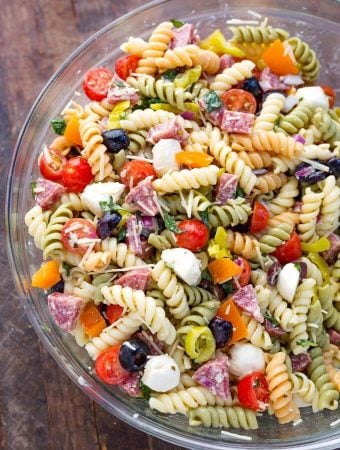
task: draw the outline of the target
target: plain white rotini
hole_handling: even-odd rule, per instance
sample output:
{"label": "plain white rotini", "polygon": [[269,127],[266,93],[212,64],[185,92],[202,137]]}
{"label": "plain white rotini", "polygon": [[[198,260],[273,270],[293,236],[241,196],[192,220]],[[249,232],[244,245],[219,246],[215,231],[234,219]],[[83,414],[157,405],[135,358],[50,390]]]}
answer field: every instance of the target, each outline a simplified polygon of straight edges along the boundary
{"label": "plain white rotini", "polygon": [[300,223],[298,226],[300,237],[303,242],[311,242],[316,241],[318,237],[316,233],[316,225],[318,216],[320,212],[321,203],[324,195],[322,192],[318,193],[313,192],[310,187],[307,187],[305,193],[302,198],[302,204],[300,216]]}
{"label": "plain white rotini", "polygon": [[144,266],[145,262],[128,249],[128,246],[124,243],[118,243],[117,238],[111,237],[113,238],[107,238],[103,240],[100,244],[101,250],[103,252],[109,252],[111,256],[111,261],[118,265],[117,266],[122,268],[125,267]]}
{"label": "plain white rotini", "polygon": [[332,175],[327,177],[324,181],[318,183],[319,187],[322,192],[323,196],[321,204],[320,212],[320,216],[316,224],[316,230],[318,235],[321,236],[328,235],[332,231],[336,230],[339,225],[340,203],[340,188],[336,184],[336,178]]}
{"label": "plain white rotini", "polygon": [[154,189],[161,195],[168,193],[171,193],[185,189],[197,189],[202,186],[214,186],[217,182],[217,177],[219,170],[218,166],[211,165],[207,167],[191,169],[191,170],[186,169],[178,171],[174,171],[166,174],[161,178],[154,181],[153,184]]}
{"label": "plain white rotini", "polygon": [[39,205],[36,205],[30,209],[26,214],[24,219],[25,223],[28,228],[28,232],[34,239],[34,243],[39,249],[43,249],[43,240],[46,229],[49,219],[50,215],[52,214],[52,210],[44,211]]}
{"label": "plain white rotini", "polygon": [[234,85],[247,78],[250,78],[252,75],[252,71],[256,65],[252,61],[246,60],[242,61],[234,64],[229,68],[224,69],[222,73],[218,74],[211,83],[209,87],[213,90],[220,96],[226,91],[230,89]]}
{"label": "plain white rotini", "polygon": [[129,37],[128,41],[127,41],[120,46],[120,48],[123,52],[140,57],[141,58],[148,45],[142,38]]}
{"label": "plain white rotini", "polygon": [[313,381],[307,377],[304,373],[300,372],[294,372],[290,374],[290,380],[292,383],[292,390],[293,396],[298,395],[307,405],[311,405],[314,413],[319,411],[318,403],[319,401],[319,395],[315,385]]}
{"label": "plain white rotini", "polygon": [[288,210],[293,206],[295,199],[299,194],[298,183],[295,177],[291,177],[283,186],[275,198],[272,201],[267,203],[268,208],[273,215],[277,215],[282,213]]}
{"label": "plain white rotini", "polygon": [[134,290],[129,287],[123,287],[119,285],[114,285],[110,287],[105,286],[100,290],[104,297],[104,303],[109,304],[116,304],[128,309],[130,311],[134,311],[138,313],[147,327],[149,328],[152,333],[157,335],[158,339],[167,343],[168,344],[172,344],[176,338],[176,330],[167,317],[166,317],[164,309],[156,305],[156,301],[151,297],[145,296],[144,292],[140,290]]}
{"label": "plain white rotini", "polygon": [[254,128],[253,126],[254,131],[262,130],[266,131],[270,131],[274,129],[275,123],[279,119],[281,110],[283,109],[285,98],[282,94],[278,93],[273,93],[268,96],[264,102],[261,110],[255,121]]}
{"label": "plain white rotini", "polygon": [[128,114],[127,114],[125,118],[120,120],[120,124],[123,129],[129,132],[135,132],[139,130],[147,130],[166,121],[170,120],[176,116],[172,113],[167,111],[161,110],[155,111],[151,109],[146,109],[142,110],[136,110]]}
{"label": "plain white rotini", "polygon": [[272,342],[269,334],[264,328],[261,324],[251,317],[245,314],[242,314],[242,319],[247,328],[249,341],[254,345],[261,348],[265,350],[269,350],[272,346]]}

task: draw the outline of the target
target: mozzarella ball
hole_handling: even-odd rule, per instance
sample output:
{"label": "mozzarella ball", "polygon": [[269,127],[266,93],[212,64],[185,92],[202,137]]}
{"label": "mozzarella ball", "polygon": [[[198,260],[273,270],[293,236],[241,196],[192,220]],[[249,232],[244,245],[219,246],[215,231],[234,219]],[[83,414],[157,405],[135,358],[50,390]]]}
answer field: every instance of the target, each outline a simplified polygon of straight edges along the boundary
{"label": "mozzarella ball", "polygon": [[143,376],[141,381],[152,390],[158,392],[166,392],[177,387],[180,381],[180,371],[178,366],[174,359],[168,355],[164,354],[164,355],[151,356],[148,360],[146,364]]}
{"label": "mozzarella ball", "polygon": [[259,372],[263,373],[265,370],[265,365],[264,352],[259,348],[249,343],[241,344],[243,343],[236,343],[231,349],[229,356],[230,356],[230,372],[240,378],[253,372]]}

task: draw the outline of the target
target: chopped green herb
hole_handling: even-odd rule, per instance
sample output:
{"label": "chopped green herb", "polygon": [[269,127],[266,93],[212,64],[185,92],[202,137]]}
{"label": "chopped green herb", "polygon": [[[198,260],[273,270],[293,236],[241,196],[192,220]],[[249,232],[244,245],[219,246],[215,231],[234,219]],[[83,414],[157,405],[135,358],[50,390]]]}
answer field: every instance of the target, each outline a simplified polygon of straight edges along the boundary
{"label": "chopped green herb", "polygon": [[66,122],[64,118],[60,117],[57,117],[51,120],[51,125],[54,132],[59,135],[63,135],[66,127]]}
{"label": "chopped green herb", "polygon": [[160,103],[164,103],[164,101],[159,98],[151,98],[143,96],[138,104],[135,105],[132,109],[133,111],[139,109],[145,109],[149,108],[151,104]]}
{"label": "chopped green herb", "polygon": [[253,385],[253,389],[254,387],[255,389],[259,387],[260,386],[260,382],[258,378],[255,378]]}
{"label": "chopped green herb", "polygon": [[294,263],[294,266],[300,273],[301,269],[301,264],[299,263]]}
{"label": "chopped green herb", "polygon": [[144,399],[149,400],[151,395],[151,390],[148,386],[141,382],[140,385],[141,392]]}
{"label": "chopped green herb", "polygon": [[212,278],[209,271],[207,270],[209,269],[206,269],[202,271],[202,279],[209,281],[212,281]]}
{"label": "chopped green herb", "polygon": [[125,85],[122,81],[118,80],[116,80],[113,82],[117,85],[116,86],[124,88],[125,86]]}
{"label": "chopped green herb", "polygon": [[118,242],[121,242],[125,240],[126,234],[126,229],[127,228],[124,227],[120,228],[118,232],[117,237]]}
{"label": "chopped green herb", "polygon": [[210,92],[206,94],[203,98],[205,102],[206,106],[206,110],[210,113],[222,107],[222,103],[219,97],[215,91],[210,91]]}
{"label": "chopped green herb", "polygon": [[272,316],[267,312],[266,314],[265,312],[265,319],[267,319],[270,323],[271,321],[272,325],[276,326],[280,326],[279,322]]}
{"label": "chopped green herb", "polygon": [[169,69],[169,70],[163,73],[162,76],[165,79],[169,81],[174,81],[175,77],[177,76],[178,72],[176,69]]}
{"label": "chopped green herb", "polygon": [[177,227],[176,223],[175,218],[166,212],[164,210],[163,214],[165,227],[176,234],[179,234],[183,232]]}
{"label": "chopped green herb", "polygon": [[226,282],[221,284],[220,286],[221,286],[225,294],[227,295],[232,293],[234,289],[233,286],[232,280],[230,280]]}
{"label": "chopped green herb", "polygon": [[177,28],[179,28],[183,26],[184,24],[185,23],[177,19],[170,19],[170,22]]}
{"label": "chopped green herb", "polygon": [[72,266],[66,262],[65,261],[62,263],[62,267],[66,272],[67,277],[70,273],[71,268],[72,270]]}
{"label": "chopped green herb", "polygon": [[33,198],[35,198],[35,192],[34,192],[36,188],[37,183],[36,182],[32,182],[31,185],[31,193]]}
{"label": "chopped green herb", "polygon": [[317,347],[317,343],[315,343],[311,341],[303,339],[301,339],[297,341],[297,345],[299,345],[303,347],[307,347],[309,346],[313,347]]}
{"label": "chopped green herb", "polygon": [[236,189],[235,196],[235,198],[242,197],[244,198],[245,197],[245,193],[243,189],[238,185]]}
{"label": "chopped green herb", "polygon": [[201,211],[200,210],[199,215],[201,218],[204,224],[209,228],[209,208],[207,208],[203,211]]}
{"label": "chopped green herb", "polygon": [[107,201],[100,201],[99,204],[103,211],[103,212],[122,211],[126,211],[122,206],[117,204],[113,202],[113,200],[112,196],[109,196],[109,200]]}

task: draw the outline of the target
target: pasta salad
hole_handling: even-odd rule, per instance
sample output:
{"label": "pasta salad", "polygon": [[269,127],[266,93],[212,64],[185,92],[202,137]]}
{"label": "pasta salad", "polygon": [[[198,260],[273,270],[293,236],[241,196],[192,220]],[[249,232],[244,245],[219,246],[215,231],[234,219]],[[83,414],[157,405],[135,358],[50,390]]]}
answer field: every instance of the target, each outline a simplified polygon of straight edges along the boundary
{"label": "pasta salad", "polygon": [[224,35],[220,29],[201,39],[194,25],[176,19],[158,24],[147,41],[132,36],[120,48],[125,54],[110,67],[91,67],[83,77],[83,90],[88,100],[82,104],[72,100],[50,123],[57,137],[41,151],[38,161],[40,177],[32,182],[33,207],[25,214],[25,222],[36,246],[43,251],[43,264],[32,276],[32,287],[45,290],[50,314],[63,332],[72,334],[93,360],[93,368],[98,379],[148,403],[150,408],[164,414],[186,414],[191,426],[258,429],[257,415],[265,413],[274,414],[280,424],[299,424],[303,407],[311,407],[314,412],[337,409],[340,389],[340,258],[339,216],[340,210],[340,116],[332,87],[318,84],[320,64],[309,44],[283,30],[269,26],[231,26]]}

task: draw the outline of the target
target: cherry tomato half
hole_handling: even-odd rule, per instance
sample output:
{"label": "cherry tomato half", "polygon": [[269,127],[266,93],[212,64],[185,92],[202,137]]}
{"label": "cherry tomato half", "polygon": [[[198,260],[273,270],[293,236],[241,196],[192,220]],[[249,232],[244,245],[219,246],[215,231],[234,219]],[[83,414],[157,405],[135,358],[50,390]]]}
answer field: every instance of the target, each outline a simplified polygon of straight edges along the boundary
{"label": "cherry tomato half", "polygon": [[326,95],[328,96],[329,100],[329,107],[332,108],[334,107],[336,99],[336,93],[333,88],[329,87],[331,86],[320,84],[322,85],[320,85]]}
{"label": "cherry tomato half", "polygon": [[86,95],[90,100],[99,101],[103,100],[107,95],[113,76],[113,73],[109,69],[102,67],[95,67],[90,69],[85,73],[83,81],[83,90]]}
{"label": "cherry tomato half", "polygon": [[[237,279],[240,286],[246,286],[249,282],[251,274],[251,269],[250,265],[247,260],[241,257],[238,257],[233,261],[242,268],[242,272]],[[235,285],[235,288],[239,287]]]}
{"label": "cherry tomato half", "polygon": [[93,179],[91,168],[86,159],[82,157],[73,157],[66,161],[63,167],[62,174],[61,182],[64,187],[70,192],[79,193],[83,191],[84,189]]}
{"label": "cherry tomato half", "polygon": [[269,400],[269,390],[267,382],[265,376],[259,372],[255,372],[246,376],[239,381],[237,388],[238,398],[241,405],[247,408],[257,411],[264,411]]}
{"label": "cherry tomato half", "polygon": [[116,73],[121,79],[126,80],[130,73],[135,71],[138,66],[139,57],[134,55],[129,55],[118,59],[115,64],[115,69]]}
{"label": "cherry tomato half", "polygon": [[255,114],[257,106],[256,99],[251,93],[241,89],[231,89],[222,95],[221,99],[224,104],[228,110]]}
{"label": "cherry tomato half", "polygon": [[266,207],[262,204],[259,202],[255,201],[254,205],[254,209],[251,220],[251,225],[250,229],[251,233],[258,233],[262,231],[266,228],[268,221],[270,217],[270,213]]}
{"label": "cherry tomato half", "polygon": [[106,307],[106,312],[107,318],[110,324],[114,323],[116,321],[122,316],[124,309],[122,306],[118,305],[111,304]]}
{"label": "cherry tomato half", "polygon": [[176,242],[179,247],[185,248],[193,252],[197,252],[203,249],[207,243],[209,238],[209,231],[205,224],[201,221],[197,219],[188,219],[180,222],[178,226],[182,233],[178,234]]}
{"label": "cherry tomato half", "polygon": [[95,369],[98,376],[100,378],[106,383],[111,385],[115,385],[120,383],[124,381],[130,374],[124,370],[119,361],[119,353],[121,345],[120,344],[111,347],[100,354],[96,360],[95,365]]}
{"label": "cherry tomato half", "polygon": [[302,254],[301,243],[300,239],[297,233],[294,231],[291,236],[290,239],[276,249],[273,255],[278,259],[281,264],[286,264],[290,262],[294,261],[299,258]]}
{"label": "cherry tomato half", "polygon": [[156,172],[151,164],[144,161],[134,160],[126,163],[123,166],[120,173],[120,181],[124,184],[130,189],[135,186],[141,181],[148,177],[152,177],[152,179],[157,178]]}
{"label": "cherry tomato half", "polygon": [[82,239],[98,239],[96,232],[96,228],[89,220],[80,218],[75,218],[67,221],[64,225],[62,229],[62,243],[66,249],[73,253],[80,254],[84,254],[89,246],[88,242],[83,242]]}
{"label": "cherry tomato half", "polygon": [[58,182],[61,180],[63,171],[64,164],[67,162],[66,158],[62,155],[60,151],[49,148],[45,148],[40,155],[39,160],[39,168],[41,173],[43,177],[51,181]]}

